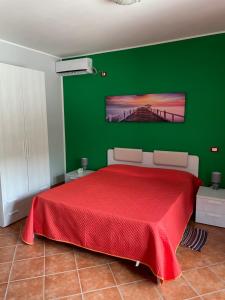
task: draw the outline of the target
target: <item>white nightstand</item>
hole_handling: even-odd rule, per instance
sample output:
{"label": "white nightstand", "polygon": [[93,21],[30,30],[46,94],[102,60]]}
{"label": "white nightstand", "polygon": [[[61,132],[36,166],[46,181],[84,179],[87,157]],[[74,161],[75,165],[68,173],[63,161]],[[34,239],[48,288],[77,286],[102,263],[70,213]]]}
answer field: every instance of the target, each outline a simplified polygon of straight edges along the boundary
{"label": "white nightstand", "polygon": [[196,222],[212,225],[223,227],[225,227],[225,189],[221,189],[215,190],[209,187],[205,187],[201,186],[197,194],[196,205]]}
{"label": "white nightstand", "polygon": [[73,170],[75,171],[72,171],[68,173],[65,174],[65,182],[68,182],[74,179],[76,179],[90,174],[96,172],[92,170],[88,170],[84,171],[83,175],[79,176],[81,175],[78,175],[77,170]]}

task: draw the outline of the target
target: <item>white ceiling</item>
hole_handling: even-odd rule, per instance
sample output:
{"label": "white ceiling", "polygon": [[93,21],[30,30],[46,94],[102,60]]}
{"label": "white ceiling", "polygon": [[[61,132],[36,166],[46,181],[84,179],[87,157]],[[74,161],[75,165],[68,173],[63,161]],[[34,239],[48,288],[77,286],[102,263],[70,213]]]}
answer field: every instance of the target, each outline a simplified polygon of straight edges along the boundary
{"label": "white ceiling", "polygon": [[171,40],[225,31],[225,0],[141,0],[141,2],[132,5],[122,6],[114,3],[110,0],[0,0],[0,38],[9,41],[62,57],[73,55],[101,52],[117,49],[125,48]]}

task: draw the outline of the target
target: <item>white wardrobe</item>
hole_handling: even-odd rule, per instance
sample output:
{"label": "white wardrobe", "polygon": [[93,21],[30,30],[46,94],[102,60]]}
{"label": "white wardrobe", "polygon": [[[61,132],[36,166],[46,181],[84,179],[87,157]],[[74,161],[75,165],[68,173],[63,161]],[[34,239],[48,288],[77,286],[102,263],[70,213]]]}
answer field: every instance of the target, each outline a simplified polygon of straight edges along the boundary
{"label": "white wardrobe", "polygon": [[28,214],[31,203],[31,200],[34,195],[50,186],[49,155],[47,125],[45,82],[45,75],[43,72],[6,64],[0,63],[0,226],[4,227],[24,217]]}

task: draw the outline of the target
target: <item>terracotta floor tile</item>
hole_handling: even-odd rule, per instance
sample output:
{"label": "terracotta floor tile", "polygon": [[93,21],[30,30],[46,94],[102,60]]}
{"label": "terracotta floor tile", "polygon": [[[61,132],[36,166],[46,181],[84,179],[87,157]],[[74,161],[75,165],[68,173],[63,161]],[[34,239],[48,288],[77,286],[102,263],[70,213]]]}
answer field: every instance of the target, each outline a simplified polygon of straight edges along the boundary
{"label": "terracotta floor tile", "polygon": [[0,263],[9,262],[11,262],[13,258],[15,249],[15,246],[9,246],[11,247],[6,247],[0,248]]}
{"label": "terracotta floor tile", "polygon": [[45,279],[45,298],[48,299],[63,297],[81,293],[78,279],[77,272],[75,271],[70,271],[68,272],[46,276]]}
{"label": "terracotta floor tile", "polygon": [[153,275],[150,272],[150,270],[147,270],[147,272],[142,272],[142,266],[140,266],[137,268],[129,263],[125,262],[116,262],[111,264],[110,265],[110,266],[112,270],[115,277],[117,283],[120,284],[128,283],[133,282],[138,280],[142,280],[148,278]]}
{"label": "terracotta floor tile", "polygon": [[45,274],[51,274],[68,271],[76,269],[76,267],[74,253],[72,252],[73,251],[62,254],[60,254],[51,256],[47,256],[45,259]]}
{"label": "terracotta floor tile", "polygon": [[9,284],[7,295],[7,300],[18,299],[36,300],[40,300],[43,299],[43,278],[33,278],[33,279],[11,282]]}
{"label": "terracotta floor tile", "polygon": [[215,246],[217,241],[218,243],[218,241],[224,243],[225,241],[225,236],[224,238],[225,232],[225,231],[223,232],[214,232],[208,233],[208,237],[206,243],[207,246],[209,244],[210,245],[214,243]]}
{"label": "terracotta floor tile", "polygon": [[20,233],[18,238],[17,245],[24,245],[24,243],[22,239],[22,233]]}
{"label": "terracotta floor tile", "polygon": [[99,290],[101,291],[92,292],[85,294],[84,295],[84,300],[121,300],[120,294],[119,293],[117,289],[118,288],[108,288],[110,289]]}
{"label": "terracotta floor tile", "polygon": [[[44,277],[26,279],[30,277],[43,276],[44,258],[39,256],[44,256],[44,244],[46,244],[46,273],[48,274],[45,279],[46,289],[46,299],[50,299],[60,298],[69,300],[114,300],[120,299],[120,295],[115,285],[114,279],[110,270],[111,268],[118,284],[122,284],[119,288],[124,300],[150,300],[158,299],[160,294],[165,300],[170,299],[178,300],[191,297],[194,300],[200,300],[200,298],[187,283],[182,277],[176,281],[164,282],[162,286],[157,286],[153,280],[150,270],[141,265],[137,269],[132,262],[121,260],[114,261],[114,258],[73,246],[62,243],[51,241],[41,237],[36,240],[34,246],[25,245],[21,240],[17,246],[15,260],[12,270],[7,299],[36,300],[42,299],[43,293],[43,283]],[[192,223],[197,226],[205,229],[209,232],[207,242],[200,253],[184,247],[179,247],[177,253],[178,258],[182,266],[184,278],[202,295],[201,300],[220,300],[225,299],[225,229],[205,225]],[[6,228],[0,228],[0,248],[0,283],[7,281],[20,229],[24,221],[13,224]],[[82,286],[85,292],[83,299],[81,297],[79,284],[74,257],[75,253],[80,276]],[[6,288],[6,283],[0,284],[0,299],[3,298]],[[100,265],[110,263],[110,268],[106,265],[101,267]],[[216,265],[211,265],[215,263],[219,263]],[[133,281],[143,280],[139,282]]]}
{"label": "terracotta floor tile", "polygon": [[202,252],[201,252],[206,265],[217,263],[225,261],[225,250],[224,252],[225,247],[225,243],[221,241],[220,242],[216,241],[217,242],[209,243],[203,248]]}
{"label": "terracotta floor tile", "polygon": [[14,223],[6,227],[0,227],[0,234],[12,233],[16,233],[20,232],[20,228],[21,226],[20,222],[15,222],[17,223]]}
{"label": "terracotta floor tile", "polygon": [[[208,235],[207,240],[216,239],[218,239],[218,236],[222,235],[221,234],[217,228],[213,226],[210,226],[210,224],[207,228],[203,228],[208,232]],[[199,225],[196,226],[199,227]]]}
{"label": "terracotta floor tile", "polygon": [[83,300],[81,294],[80,295],[76,295],[60,298],[63,300]]}
{"label": "terracotta floor tile", "polygon": [[33,258],[35,259],[30,259],[19,261],[15,261],[13,265],[12,271],[10,279],[11,281],[25,279],[33,277],[43,276],[44,272],[44,258]]}
{"label": "terracotta floor tile", "polygon": [[73,246],[72,246],[68,244],[57,242],[46,239],[45,240],[45,254],[48,255],[52,255],[62,253],[63,253],[74,250],[73,249]]}
{"label": "terracotta floor tile", "polygon": [[120,290],[124,300],[156,300],[161,299],[159,293],[156,288],[156,284],[153,283],[149,281],[144,281],[142,282],[134,283],[123,285],[119,287]]}
{"label": "terracotta floor tile", "polygon": [[177,252],[177,257],[183,271],[194,268],[198,267],[202,267],[207,265],[205,259],[204,261],[204,257],[201,252],[195,251],[192,250],[187,248],[179,247],[179,249]]}
{"label": "terracotta floor tile", "polygon": [[220,289],[225,288],[225,283],[218,279],[215,275],[210,269],[206,267],[207,268],[202,268],[194,270],[186,271],[183,272],[183,275],[191,284],[198,292],[200,294],[208,293],[209,292],[216,291]]}
{"label": "terracotta floor tile", "polygon": [[100,266],[91,268],[84,269],[78,270],[80,278],[83,291],[88,291],[114,286],[115,284],[112,274],[108,266]]}
{"label": "terracotta floor tile", "polygon": [[225,255],[223,253],[213,252],[215,253],[210,252],[208,253],[203,253],[205,264],[207,266],[212,264],[221,263],[225,261]]}
{"label": "terracotta floor tile", "polygon": [[8,279],[11,267],[11,263],[2,263],[4,264],[0,264],[0,284],[8,282]]}
{"label": "terracotta floor tile", "polygon": [[4,299],[5,293],[7,286],[7,284],[0,284],[0,299]]}
{"label": "terracotta floor tile", "polygon": [[211,239],[214,240],[224,241],[225,243],[225,229],[223,228],[218,227],[214,226],[210,226],[213,228],[208,229],[209,233],[208,235],[208,239],[211,240]]}
{"label": "terracotta floor tile", "polygon": [[209,295],[203,296],[203,299],[206,300],[224,300],[225,298],[225,291],[219,291],[221,292],[217,292]]}
{"label": "terracotta floor tile", "polygon": [[76,254],[77,264],[78,268],[82,268],[95,266],[108,263],[116,260],[115,259],[115,258],[101,254],[95,253],[88,251],[84,251],[86,252],[80,252]]}
{"label": "terracotta floor tile", "polygon": [[194,291],[186,282],[182,277],[172,281],[166,281],[161,285],[157,286],[157,288],[164,297],[165,300],[181,300],[197,296],[197,295]]}
{"label": "terracotta floor tile", "polygon": [[211,267],[209,268],[214,271],[220,278],[221,279],[225,281],[225,263],[221,263],[223,264],[219,264]]}
{"label": "terracotta floor tile", "polygon": [[15,259],[17,260],[24,259],[32,258],[42,256],[44,255],[44,245],[43,241],[38,240],[37,239],[33,245],[22,244],[24,245],[18,245],[16,251]]}
{"label": "terracotta floor tile", "polygon": [[202,248],[203,253],[205,249],[206,250],[215,251],[217,252],[218,251],[224,250],[225,242],[224,240],[220,239],[218,241],[217,237],[216,239],[214,238],[210,238],[212,239],[208,239],[206,243],[205,247]]}
{"label": "terracotta floor tile", "polygon": [[4,234],[0,235],[0,247],[3,247],[15,245],[17,244],[18,237],[18,233],[6,233],[8,234]]}

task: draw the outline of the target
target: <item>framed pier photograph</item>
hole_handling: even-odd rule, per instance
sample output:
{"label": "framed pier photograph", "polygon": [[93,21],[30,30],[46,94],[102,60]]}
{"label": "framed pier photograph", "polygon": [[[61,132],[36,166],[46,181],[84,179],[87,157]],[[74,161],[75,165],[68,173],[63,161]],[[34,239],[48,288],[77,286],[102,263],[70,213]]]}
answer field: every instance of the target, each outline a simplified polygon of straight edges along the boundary
{"label": "framed pier photograph", "polygon": [[106,120],[109,122],[161,122],[180,123],[184,122],[185,114],[185,105],[186,99],[184,93],[164,93],[160,94],[149,94],[137,95],[115,96],[106,96]]}

